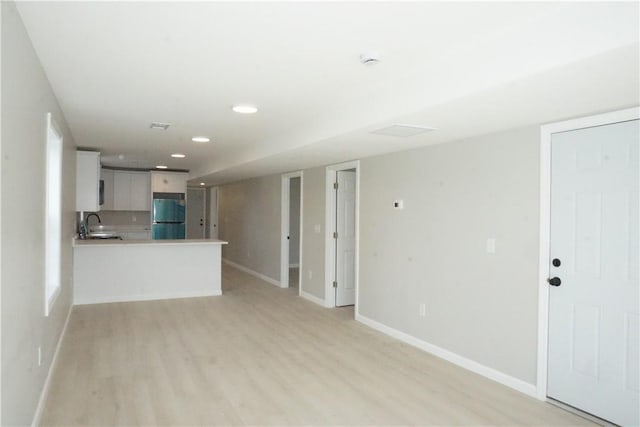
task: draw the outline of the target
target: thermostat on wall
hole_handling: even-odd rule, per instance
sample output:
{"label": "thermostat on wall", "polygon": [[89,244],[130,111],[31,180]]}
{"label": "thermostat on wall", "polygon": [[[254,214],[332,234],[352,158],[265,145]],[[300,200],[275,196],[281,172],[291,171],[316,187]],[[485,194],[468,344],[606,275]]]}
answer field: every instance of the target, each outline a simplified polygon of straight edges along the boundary
{"label": "thermostat on wall", "polygon": [[403,209],[403,200],[395,200],[393,203],[393,208],[399,210]]}

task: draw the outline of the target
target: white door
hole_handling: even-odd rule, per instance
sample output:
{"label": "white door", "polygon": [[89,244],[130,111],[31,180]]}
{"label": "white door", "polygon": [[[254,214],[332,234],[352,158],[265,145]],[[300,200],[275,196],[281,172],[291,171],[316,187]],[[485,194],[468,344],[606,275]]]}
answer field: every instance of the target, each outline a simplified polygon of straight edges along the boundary
{"label": "white door", "polygon": [[205,189],[188,189],[187,192],[186,227],[187,235],[187,239],[201,239],[205,238]]}
{"label": "white door", "polygon": [[209,226],[210,228],[209,233],[209,237],[213,239],[218,239],[218,225],[217,227],[218,219],[218,214],[217,199],[218,191],[217,187],[213,187],[209,189],[209,211],[210,215]]}
{"label": "white door", "polygon": [[343,306],[355,304],[355,230],[356,188],[356,173],[349,171],[337,171],[337,180],[338,186],[336,194],[336,230],[337,234],[336,243],[336,306]]}
{"label": "white door", "polygon": [[551,146],[551,196],[550,277],[548,363],[548,396],[619,425],[639,425],[640,400],[639,396],[639,256],[638,245],[639,199],[638,194],[639,120],[553,134]]}

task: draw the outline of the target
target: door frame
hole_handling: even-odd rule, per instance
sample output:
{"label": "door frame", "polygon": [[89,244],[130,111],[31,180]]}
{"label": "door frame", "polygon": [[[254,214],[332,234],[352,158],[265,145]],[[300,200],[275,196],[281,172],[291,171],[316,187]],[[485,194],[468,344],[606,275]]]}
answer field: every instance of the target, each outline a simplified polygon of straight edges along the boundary
{"label": "door frame", "polygon": [[[209,213],[207,220],[207,229],[209,237],[212,238],[212,227],[214,223],[216,227],[216,240],[219,236],[218,211],[218,195],[219,195],[217,185],[212,187],[207,187],[206,190],[207,203],[206,203]],[[213,202],[214,198],[211,194],[215,193],[215,209],[213,209]]]}
{"label": "door frame", "polygon": [[548,341],[549,287],[547,280],[549,273],[551,216],[551,141],[553,133],[575,130],[633,120],[640,119],[640,107],[626,109],[548,124],[541,126],[540,135],[541,139],[540,148],[540,180],[539,245],[538,300],[538,341],[536,397],[540,400],[547,400]]}
{"label": "door frame", "polygon": [[355,275],[355,296],[354,313],[358,315],[359,285],[359,213],[360,191],[360,160],[355,160],[328,166],[326,168],[325,213],[325,307],[330,308],[336,307],[336,300],[335,291],[333,284],[336,266],[335,258],[336,254],[333,233],[336,227],[336,201],[334,197],[334,190],[333,185],[336,181],[338,171],[355,169],[356,174],[355,223],[355,259],[354,263]]}
{"label": "door frame", "polygon": [[[281,256],[280,279],[280,288],[289,288],[289,239],[288,239],[290,224],[290,182],[292,178],[300,177],[300,202],[299,241],[299,266],[302,265],[303,250],[302,252],[303,233],[303,171],[297,171],[295,172],[286,173],[281,176]],[[300,296],[302,274],[298,274],[298,293]]]}

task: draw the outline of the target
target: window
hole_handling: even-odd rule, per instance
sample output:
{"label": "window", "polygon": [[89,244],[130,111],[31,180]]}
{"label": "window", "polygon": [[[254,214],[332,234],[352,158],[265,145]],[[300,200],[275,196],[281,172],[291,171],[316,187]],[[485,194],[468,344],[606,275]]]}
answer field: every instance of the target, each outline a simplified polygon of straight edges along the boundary
{"label": "window", "polygon": [[45,245],[45,315],[48,316],[61,288],[61,261],[62,193],[62,163],[63,139],[55,124],[50,113],[47,114],[46,165],[46,192]]}

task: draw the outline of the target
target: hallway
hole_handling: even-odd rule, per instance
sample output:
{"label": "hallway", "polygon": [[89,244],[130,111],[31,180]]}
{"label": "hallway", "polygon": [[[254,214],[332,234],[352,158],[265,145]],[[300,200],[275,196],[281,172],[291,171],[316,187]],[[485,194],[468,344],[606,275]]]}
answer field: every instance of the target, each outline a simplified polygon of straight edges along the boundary
{"label": "hallway", "polygon": [[298,297],[296,289],[279,289],[223,263],[223,296],[219,297],[79,306],[74,308],[54,374],[42,421],[46,425],[428,425],[589,425],[587,421],[546,403],[540,402],[379,333],[353,320],[353,307],[326,309]]}

